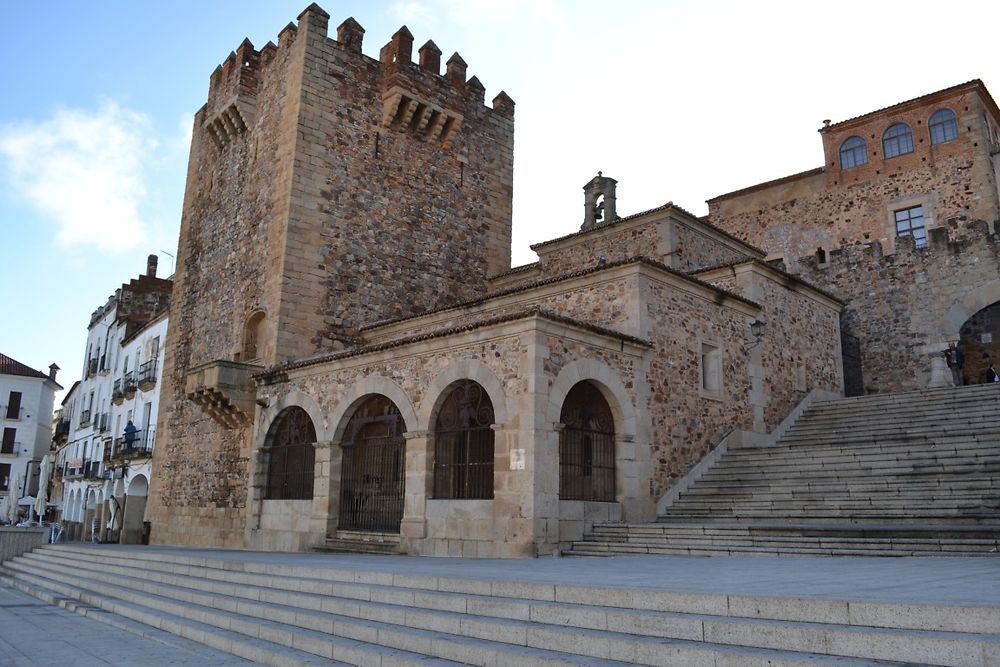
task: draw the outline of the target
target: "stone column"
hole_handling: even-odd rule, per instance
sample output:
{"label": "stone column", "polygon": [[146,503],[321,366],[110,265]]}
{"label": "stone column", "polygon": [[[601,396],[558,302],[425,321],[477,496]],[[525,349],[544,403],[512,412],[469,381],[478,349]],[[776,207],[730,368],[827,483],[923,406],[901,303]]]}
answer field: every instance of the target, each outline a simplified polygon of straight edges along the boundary
{"label": "stone column", "polygon": [[948,367],[944,355],[939,352],[931,353],[930,360],[930,366],[931,368],[929,381],[927,387],[947,387],[954,386],[954,380],[951,371]]}
{"label": "stone column", "polygon": [[408,553],[419,553],[428,551],[409,544],[425,539],[427,535],[427,499],[431,496],[433,480],[431,441],[428,431],[409,431],[403,434],[406,441],[405,455],[404,509],[400,529],[400,536]]}
{"label": "stone column", "polygon": [[323,543],[327,536],[336,532],[339,515],[340,483],[343,448],[331,441],[314,443],[315,454],[314,471],[314,484],[312,506],[312,517],[310,529],[310,540],[317,545]]}
{"label": "stone column", "polygon": [[635,435],[626,433],[615,433],[616,488],[616,499],[619,510],[619,516],[609,516],[607,520],[638,520],[642,518],[640,482],[640,473],[636,453]]}

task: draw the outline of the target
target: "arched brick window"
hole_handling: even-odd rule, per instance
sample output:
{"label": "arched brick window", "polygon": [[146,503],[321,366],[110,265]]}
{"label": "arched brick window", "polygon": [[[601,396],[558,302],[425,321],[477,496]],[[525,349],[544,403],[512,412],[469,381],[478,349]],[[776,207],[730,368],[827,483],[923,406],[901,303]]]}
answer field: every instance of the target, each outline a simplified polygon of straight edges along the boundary
{"label": "arched brick window", "polygon": [[906,123],[895,123],[888,128],[882,136],[884,158],[889,158],[908,153],[913,152],[913,140],[911,128]]}
{"label": "arched brick window", "polygon": [[316,433],[313,423],[307,413],[301,407],[293,406],[282,411],[272,426],[267,449],[268,459],[268,472],[265,499],[312,499],[313,495],[314,469]]}
{"label": "arched brick window", "polygon": [[955,140],[958,136],[958,129],[956,116],[954,112],[949,109],[944,108],[936,111],[932,114],[929,120],[929,131],[932,144],[939,144]]}
{"label": "arched brick window", "polygon": [[841,145],[840,150],[840,161],[842,170],[846,170],[869,163],[868,162],[867,144],[860,136],[852,136],[844,141]]}
{"label": "arched brick window", "polygon": [[595,385],[586,381],[575,384],[567,395],[561,411],[560,420],[563,425],[559,440],[559,497],[564,500],[615,501],[615,436],[613,415],[607,401]]}
{"label": "arched brick window", "polygon": [[492,499],[494,495],[494,433],[492,426],[495,420],[493,406],[484,388],[470,379],[452,384],[435,421],[434,430],[434,498],[453,499]]}

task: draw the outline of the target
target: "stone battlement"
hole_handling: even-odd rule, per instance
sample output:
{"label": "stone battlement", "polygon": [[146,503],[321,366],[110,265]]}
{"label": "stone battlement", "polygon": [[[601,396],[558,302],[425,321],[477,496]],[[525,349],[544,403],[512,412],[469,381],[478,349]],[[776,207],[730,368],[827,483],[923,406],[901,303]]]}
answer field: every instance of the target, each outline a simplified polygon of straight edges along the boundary
{"label": "stone battlement", "polygon": [[[467,64],[457,52],[446,61],[445,73],[441,73],[441,49],[430,39],[418,50],[419,62],[413,63],[412,56],[414,37],[406,26],[402,26],[381,49],[378,61],[382,68],[383,126],[405,131],[423,140],[437,142],[446,149],[462,123],[467,102],[484,103],[485,88],[476,76],[467,79]],[[205,123],[214,141],[221,147],[251,127],[256,116],[258,90],[264,71],[282,50],[291,49],[304,25],[316,36],[346,53],[356,54],[359,59],[375,62],[361,52],[365,30],[354,18],[347,18],[337,29],[336,40],[328,37],[329,14],[313,2],[298,17],[299,25],[289,23],[278,35],[278,46],[269,41],[259,52],[247,38],[211,73]],[[509,118],[513,117],[515,103],[504,91],[492,99],[493,111]]]}

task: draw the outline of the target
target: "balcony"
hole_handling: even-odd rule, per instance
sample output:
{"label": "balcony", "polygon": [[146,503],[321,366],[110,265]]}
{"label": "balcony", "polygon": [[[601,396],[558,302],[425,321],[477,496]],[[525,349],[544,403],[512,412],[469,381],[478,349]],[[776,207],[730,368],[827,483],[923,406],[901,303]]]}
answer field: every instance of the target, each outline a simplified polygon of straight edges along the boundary
{"label": "balcony", "polygon": [[91,410],[83,410],[80,415],[79,428],[90,426],[92,421],[91,414]]}
{"label": "balcony", "polygon": [[147,391],[153,388],[156,382],[157,366],[157,361],[154,359],[141,364],[138,369],[138,386],[140,390]]}
{"label": "balcony", "polygon": [[85,480],[97,480],[105,478],[101,468],[101,461],[90,461],[82,468],[83,475],[82,475]]}
{"label": "balcony", "polygon": [[86,377],[89,378],[93,377],[98,372],[99,358],[93,358],[88,360],[87,364],[87,368]]}
{"label": "balcony", "polygon": [[256,391],[251,375],[262,370],[262,366],[223,360],[216,360],[193,368],[187,375],[185,388],[187,397],[201,407],[203,411],[226,429],[233,429],[247,426],[252,423],[255,410]]}
{"label": "balcony", "polygon": [[123,379],[117,379],[114,383],[112,393],[112,403],[117,406],[122,404],[124,400]]}
{"label": "balcony", "polygon": [[122,379],[122,390],[125,400],[131,400],[134,396],[137,389],[137,377],[135,371],[125,374]]}
{"label": "balcony", "polygon": [[127,436],[115,437],[112,446],[106,449],[104,459],[109,462],[127,459],[145,458],[152,455],[155,437],[155,426],[147,429],[136,430],[129,440]]}
{"label": "balcony", "polygon": [[99,432],[108,432],[110,427],[110,415],[107,413],[103,413],[98,415],[95,421]]}
{"label": "balcony", "polygon": [[107,375],[110,371],[110,361],[106,353],[100,357],[98,369],[98,373],[102,375]]}

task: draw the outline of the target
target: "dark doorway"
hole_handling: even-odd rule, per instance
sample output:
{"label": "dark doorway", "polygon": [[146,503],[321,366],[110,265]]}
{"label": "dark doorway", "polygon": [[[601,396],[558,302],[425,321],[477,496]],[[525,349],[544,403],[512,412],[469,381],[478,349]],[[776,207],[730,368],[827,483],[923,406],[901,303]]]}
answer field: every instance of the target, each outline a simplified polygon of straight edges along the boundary
{"label": "dark doorway", "polygon": [[964,375],[966,385],[985,382],[987,378],[987,371],[991,363],[1000,365],[1000,301],[979,311],[969,318],[961,328],[959,345],[965,356]]}
{"label": "dark doorway", "polygon": [[615,439],[613,415],[607,402],[595,385],[585,381],[574,385],[567,395],[561,411],[560,421],[564,426],[559,437],[559,496],[562,500],[609,501],[615,501]]}
{"label": "dark doorway", "polygon": [[378,532],[398,533],[403,514],[405,473],[405,425],[397,407],[386,396],[374,395],[366,399],[354,413],[347,425],[341,444],[343,450],[339,518],[338,529]]}

